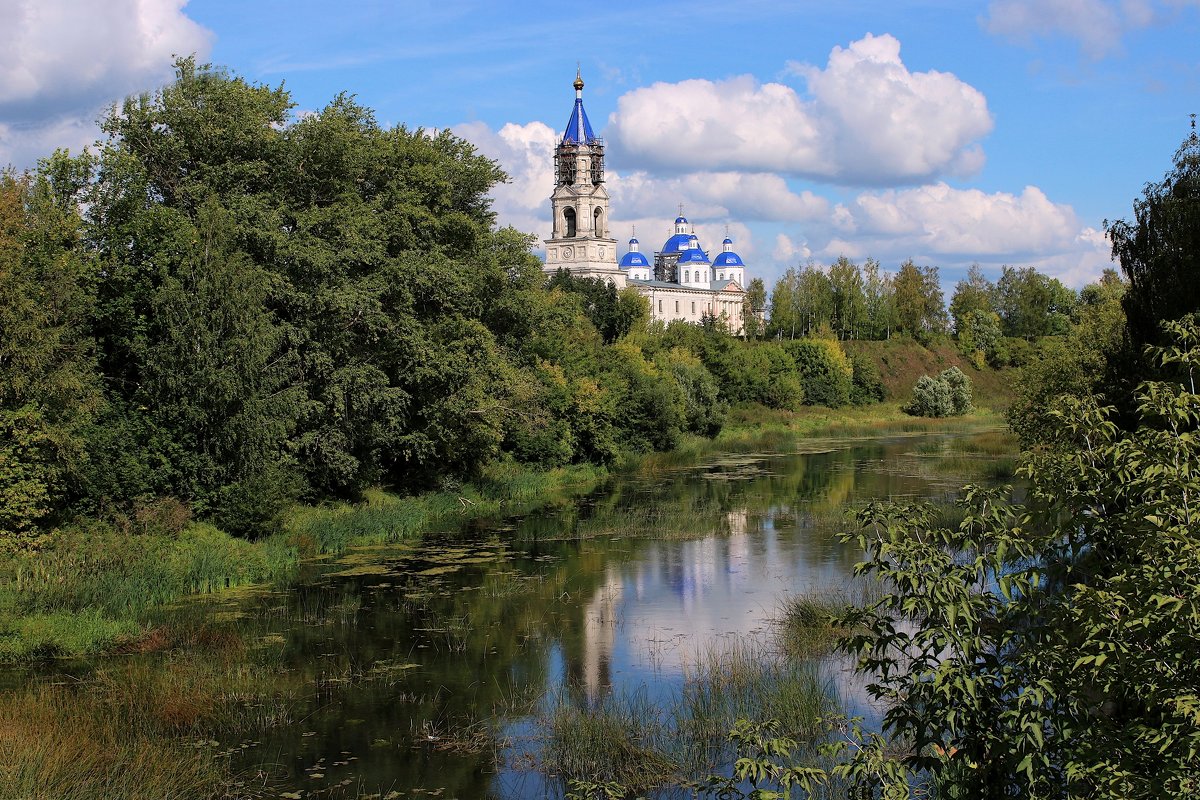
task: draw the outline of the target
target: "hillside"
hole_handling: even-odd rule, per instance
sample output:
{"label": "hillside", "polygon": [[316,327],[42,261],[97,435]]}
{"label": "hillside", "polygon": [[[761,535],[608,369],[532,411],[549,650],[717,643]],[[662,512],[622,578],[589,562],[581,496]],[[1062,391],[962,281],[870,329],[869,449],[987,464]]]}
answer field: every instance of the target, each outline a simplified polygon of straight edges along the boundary
{"label": "hillside", "polygon": [[978,369],[955,349],[951,342],[939,342],[927,347],[906,336],[898,336],[886,341],[846,341],[842,343],[848,355],[860,355],[870,358],[880,370],[889,399],[907,400],[916,381],[923,375],[937,373],[955,365],[970,378],[975,389],[975,405],[996,410],[1004,410],[1012,402],[1014,369],[995,370],[990,368]]}

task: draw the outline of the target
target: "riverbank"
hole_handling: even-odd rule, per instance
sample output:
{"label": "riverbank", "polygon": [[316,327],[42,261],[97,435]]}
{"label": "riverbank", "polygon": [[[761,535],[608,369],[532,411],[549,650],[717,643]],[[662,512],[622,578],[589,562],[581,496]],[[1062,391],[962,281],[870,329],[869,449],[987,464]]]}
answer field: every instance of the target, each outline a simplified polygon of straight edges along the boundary
{"label": "riverbank", "polygon": [[[164,637],[156,621],[157,611],[188,596],[262,584],[287,585],[304,560],[345,551],[349,547],[407,541],[433,530],[454,528],[472,520],[518,515],[591,492],[610,476],[604,467],[580,465],[538,472],[509,463],[488,466],[478,482],[405,498],[375,489],[361,502],[295,507],[283,518],[280,532],[257,541],[242,540],[204,523],[191,522],[176,502],[146,508],[124,527],[105,523],[77,524],[56,534],[53,545],[42,552],[11,558],[0,587],[0,662],[16,663],[144,649],[148,640]],[[771,446],[812,437],[875,437],[899,434],[957,433],[1003,426],[1003,419],[987,409],[967,417],[940,419],[915,418],[904,414],[895,402],[863,407],[835,409],[809,407],[793,412],[748,405],[732,409],[726,426],[715,439],[688,437],[672,452],[629,456],[618,468],[622,473],[686,463],[713,451]]]}
{"label": "riverbank", "polygon": [[472,520],[520,514],[593,491],[608,475],[607,468],[579,465],[538,472],[508,463],[488,466],[476,483],[405,498],[376,489],[368,492],[363,502],[296,507],[286,514],[278,532],[257,542],[240,539],[207,524],[191,522],[178,504],[169,501],[145,508],[124,525],[98,522],[78,523],[56,533],[51,546],[37,553],[13,555],[0,578],[0,663],[18,663],[143,649],[147,639],[163,637],[156,625],[157,611],[188,596],[264,584],[287,585],[305,559],[343,552],[347,547],[405,541],[428,531],[456,527]]}
{"label": "riverbank", "polygon": [[[121,655],[8,670],[0,707],[0,737],[14,738],[18,797],[227,797],[353,796],[398,782],[392,759],[445,758],[443,749],[493,748],[510,733],[499,720],[531,719],[525,748],[538,759],[521,768],[543,775],[586,775],[603,755],[629,755],[622,715],[588,715],[535,702],[553,682],[543,671],[551,652],[566,654],[576,681],[586,681],[588,654],[609,627],[593,625],[611,591],[605,557],[640,548],[673,550],[700,535],[731,542],[762,526],[769,508],[771,529],[800,529],[810,544],[827,548],[846,523],[856,472],[844,469],[850,451],[890,453],[883,491],[893,492],[897,466],[910,487],[930,479],[950,456],[975,452],[999,434],[901,439],[902,435],[991,429],[996,419],[914,420],[884,406],[842,411],[807,409],[793,416],[740,408],[722,439],[689,441],[682,450],[630,459],[618,473],[491,474],[490,483],[405,500],[374,492],[361,504],[292,510],[280,535],[250,544],[196,523],[168,532],[180,519],[169,507],[141,517],[136,531],[113,531],[76,550],[90,559],[56,589],[61,602],[95,603],[114,618],[129,614],[137,599],[159,594],[133,618],[140,630],[100,651]],[[770,635],[746,651],[741,640],[703,646],[714,668],[685,674],[680,701],[662,705],[655,747],[638,749],[659,766],[672,764],[659,778],[693,778],[730,756],[726,734],[736,718],[760,716],[763,707],[809,708],[823,716],[826,691],[793,658],[819,658],[833,638],[819,618],[827,596],[817,593],[798,615],[781,608],[787,660]],[[563,499],[565,512],[480,523],[494,533],[460,540],[421,533],[460,528],[465,517],[519,515]],[[469,759],[437,762],[437,784],[451,796],[483,796],[481,787],[463,788],[479,768]],[[649,645],[651,664],[674,658],[673,644],[665,639]],[[234,575],[246,591],[218,591],[224,575]],[[216,592],[185,603],[163,599],[185,592]],[[376,719],[368,709],[399,709],[402,715]],[[649,701],[628,686],[615,696]],[[332,556],[368,541],[380,545]],[[494,770],[498,754],[478,756]],[[455,581],[478,568],[477,580]],[[652,495],[629,503],[644,488]]]}

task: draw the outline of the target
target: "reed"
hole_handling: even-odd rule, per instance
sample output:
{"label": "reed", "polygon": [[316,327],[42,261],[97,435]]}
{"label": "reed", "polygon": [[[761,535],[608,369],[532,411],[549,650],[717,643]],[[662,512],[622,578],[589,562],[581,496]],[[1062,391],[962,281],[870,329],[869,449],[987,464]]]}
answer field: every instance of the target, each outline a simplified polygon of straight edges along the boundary
{"label": "reed", "polygon": [[548,738],[540,764],[544,773],[567,786],[573,781],[614,782],[633,792],[646,792],[671,783],[676,771],[676,764],[666,751],[665,733],[659,711],[646,697],[644,691],[632,694],[606,697],[595,708],[583,709],[561,699],[543,724]]}
{"label": "reed", "polygon": [[12,775],[4,789],[16,798],[40,798],[154,800],[165,798],[267,797],[267,786],[262,779],[234,773],[216,737],[235,729],[240,737],[291,720],[291,710],[301,692],[266,666],[249,664],[236,645],[214,655],[213,651],[174,654],[155,664],[140,660],[119,662],[78,683],[69,685],[36,682],[0,696],[0,747]]}
{"label": "reed", "polygon": [[844,611],[848,605],[847,600],[832,593],[818,594],[794,595],[787,599],[774,618],[777,637],[782,649],[793,658],[805,659],[826,654],[832,650],[839,637],[845,633],[844,629],[834,624],[833,618]]}

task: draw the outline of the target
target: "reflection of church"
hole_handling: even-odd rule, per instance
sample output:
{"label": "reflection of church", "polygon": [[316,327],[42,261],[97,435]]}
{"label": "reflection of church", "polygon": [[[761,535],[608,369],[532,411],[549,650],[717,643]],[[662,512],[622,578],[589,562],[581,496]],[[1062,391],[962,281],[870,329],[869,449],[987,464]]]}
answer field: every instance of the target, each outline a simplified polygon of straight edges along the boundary
{"label": "reflection of church", "polygon": [[582,103],[583,79],[577,75],[574,84],[576,97],[572,115],[554,154],[555,186],[551,196],[553,223],[551,238],[546,240],[545,271],[552,273],[563,267],[578,276],[605,279],[620,288],[630,286],[649,299],[652,320],[700,322],[705,317],[722,318],[734,334],[743,332],[743,308],[746,282],[745,266],[728,236],[724,240],[721,253],[711,260],[682,214],[675,219],[673,233],[652,259],[640,252],[638,239],[629,239],[629,251],[618,261],[616,240],[609,235],[609,198],[604,185],[604,142],[593,133]]}

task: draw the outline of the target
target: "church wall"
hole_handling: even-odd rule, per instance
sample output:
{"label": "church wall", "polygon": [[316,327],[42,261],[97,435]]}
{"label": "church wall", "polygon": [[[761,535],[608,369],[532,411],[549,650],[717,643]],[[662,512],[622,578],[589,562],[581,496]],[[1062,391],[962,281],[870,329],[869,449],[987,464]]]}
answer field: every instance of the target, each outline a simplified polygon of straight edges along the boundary
{"label": "church wall", "polygon": [[739,292],[715,292],[684,287],[670,288],[643,285],[632,281],[630,285],[650,300],[652,320],[659,320],[667,323],[677,320],[699,324],[706,315],[724,315],[731,333],[739,336],[743,332],[742,305],[743,294]]}

